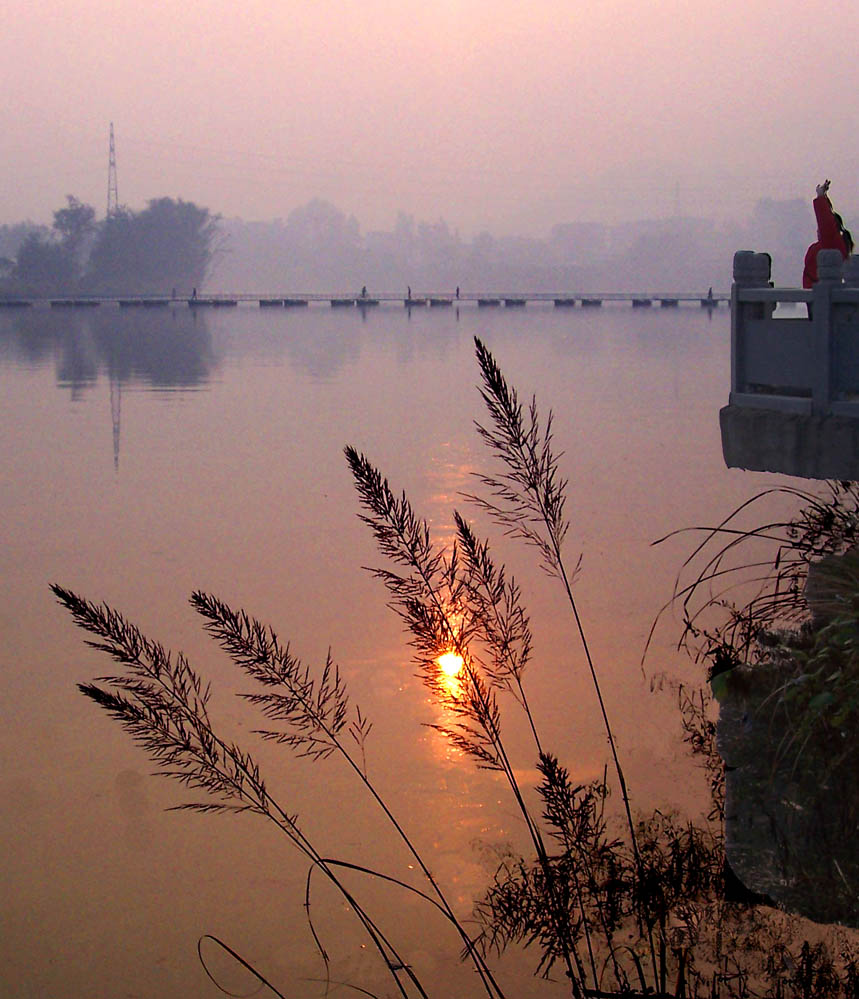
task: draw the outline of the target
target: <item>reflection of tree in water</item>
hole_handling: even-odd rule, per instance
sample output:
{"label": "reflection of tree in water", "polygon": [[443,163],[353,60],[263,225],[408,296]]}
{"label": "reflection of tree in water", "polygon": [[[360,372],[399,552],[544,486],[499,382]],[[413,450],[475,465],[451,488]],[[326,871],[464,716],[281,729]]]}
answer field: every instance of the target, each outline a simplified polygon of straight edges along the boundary
{"label": "reflection of tree in water", "polygon": [[193,387],[207,383],[215,362],[205,319],[192,310],[139,310],[118,312],[108,308],[81,312],[64,310],[28,311],[6,323],[0,321],[0,347],[33,365],[55,359],[57,384],[69,389],[73,399],[80,397],[84,390],[95,385],[102,374],[109,379],[114,466],[119,466],[121,423],[122,384],[142,383],[160,389]]}
{"label": "reflection of tree in water", "polygon": [[34,362],[55,358],[58,383],[71,389],[73,395],[96,383],[101,373],[120,383],[145,383],[157,388],[192,387],[206,383],[216,364],[205,319],[191,310],[165,309],[116,312],[108,307],[82,313],[63,310],[28,312],[0,325],[0,336],[11,351],[25,361]]}
{"label": "reflection of tree in water", "polygon": [[132,314],[119,325],[110,321],[93,325],[93,335],[102,356],[110,358],[112,374],[122,382],[145,382],[157,388],[191,387],[207,383],[215,365],[209,332],[205,320],[193,310],[170,310],[168,315],[143,310]]}
{"label": "reflection of tree in water", "polygon": [[38,365],[54,355],[59,330],[68,326],[68,320],[73,317],[67,315],[63,319],[56,313],[34,313],[31,309],[22,312],[2,310],[0,314],[0,348],[3,354],[27,365]]}

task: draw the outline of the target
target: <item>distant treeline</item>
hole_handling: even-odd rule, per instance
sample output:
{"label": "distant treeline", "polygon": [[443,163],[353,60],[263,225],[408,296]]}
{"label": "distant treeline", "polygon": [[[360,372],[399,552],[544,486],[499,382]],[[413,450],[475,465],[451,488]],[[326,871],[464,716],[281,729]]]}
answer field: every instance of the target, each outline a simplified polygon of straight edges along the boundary
{"label": "distant treeline", "polygon": [[69,194],[66,206],[54,212],[52,228],[22,224],[0,227],[0,293],[7,295],[54,296],[85,294],[125,295],[144,294],[190,294],[193,288],[202,286],[212,259],[217,233],[217,219],[208,210],[189,202],[164,197],[150,200],[144,210],[136,213],[124,207],[97,222],[94,209]]}
{"label": "distant treeline", "polygon": [[641,220],[619,225],[596,222],[560,222],[545,237],[495,236],[486,231],[466,239],[444,221],[421,222],[401,212],[391,230],[362,232],[358,219],[317,198],[293,210],[287,218],[268,221],[222,220],[192,203],[164,198],[153,200],[138,214],[125,209],[97,223],[92,208],[69,196],[67,206],[55,212],[52,229],[25,224],[0,227],[0,293],[53,295],[80,292],[115,294],[189,294],[194,287],[211,291],[262,293],[341,292],[366,287],[377,292],[465,291],[700,291],[729,289],[733,251],[746,248],[771,252],[776,283],[799,284],[805,247],[815,238],[815,222],[809,201],[762,199],[743,224],[692,217]]}
{"label": "distant treeline", "polygon": [[744,248],[769,251],[773,255],[776,280],[786,284],[799,284],[806,245],[814,239],[815,225],[811,204],[801,200],[761,200],[745,223],[735,223],[692,217],[639,220],[620,225],[596,222],[559,222],[544,237],[502,236],[481,232],[467,239],[443,220],[425,222],[401,213],[390,231],[362,231],[359,221],[318,198],[296,209],[285,219],[255,222],[228,218],[221,223],[225,252],[216,258],[209,281],[212,291],[291,292],[355,291],[366,285],[371,292],[419,293],[434,291],[498,291],[523,292],[640,290],[645,291],[727,291],[731,284],[733,251]]}

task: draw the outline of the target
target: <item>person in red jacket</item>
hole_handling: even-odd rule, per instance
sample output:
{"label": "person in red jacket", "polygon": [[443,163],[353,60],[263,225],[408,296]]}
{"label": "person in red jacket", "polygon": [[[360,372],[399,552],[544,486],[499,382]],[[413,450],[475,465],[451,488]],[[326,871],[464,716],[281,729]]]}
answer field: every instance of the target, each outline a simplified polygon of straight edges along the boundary
{"label": "person in red jacket", "polygon": [[833,211],[828,195],[830,182],[827,178],[824,183],[817,186],[816,191],[817,195],[813,202],[818,230],[818,240],[808,247],[805,257],[803,276],[803,288],[810,289],[817,281],[817,254],[822,249],[838,249],[845,260],[852,252],[853,242],[850,232],[844,227],[841,217]]}

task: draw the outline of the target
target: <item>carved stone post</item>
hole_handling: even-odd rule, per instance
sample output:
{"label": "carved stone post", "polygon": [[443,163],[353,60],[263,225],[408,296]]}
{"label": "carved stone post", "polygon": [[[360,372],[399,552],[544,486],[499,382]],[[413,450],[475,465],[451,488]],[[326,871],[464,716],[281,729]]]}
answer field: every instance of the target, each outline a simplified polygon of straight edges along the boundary
{"label": "carved stone post", "polygon": [[842,267],[843,286],[852,291],[852,295],[842,296],[848,300],[836,301],[831,306],[832,350],[832,392],[834,400],[855,399],[859,390],[859,320],[859,302],[855,293],[859,288],[859,256],[853,255],[845,260]]}
{"label": "carved stone post", "polygon": [[819,251],[817,257],[818,281],[813,290],[813,322],[812,326],[813,350],[812,411],[817,414],[825,414],[829,410],[832,399],[832,368],[833,358],[831,293],[833,288],[841,284],[843,259],[838,249],[824,249]]}
{"label": "carved stone post", "polygon": [[772,312],[772,305],[765,309],[766,303],[756,302],[746,303],[740,301],[739,289],[748,288],[765,288],[771,286],[771,259],[770,254],[741,249],[734,254],[733,263],[733,281],[731,301],[732,322],[731,335],[731,391],[735,393],[745,391],[745,371],[744,367],[745,343],[745,322],[750,319],[763,318]]}
{"label": "carved stone post", "polygon": [[859,256],[854,254],[844,261],[842,267],[842,274],[844,285],[850,287],[859,287]]}

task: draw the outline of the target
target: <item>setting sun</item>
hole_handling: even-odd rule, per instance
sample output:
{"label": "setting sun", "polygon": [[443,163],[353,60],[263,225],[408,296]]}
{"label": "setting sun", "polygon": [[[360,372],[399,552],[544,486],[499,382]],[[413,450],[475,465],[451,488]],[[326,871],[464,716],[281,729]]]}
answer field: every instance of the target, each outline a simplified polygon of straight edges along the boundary
{"label": "setting sun", "polygon": [[449,677],[456,677],[459,673],[463,665],[463,660],[461,656],[453,652],[447,652],[439,657],[436,661],[443,673]]}

